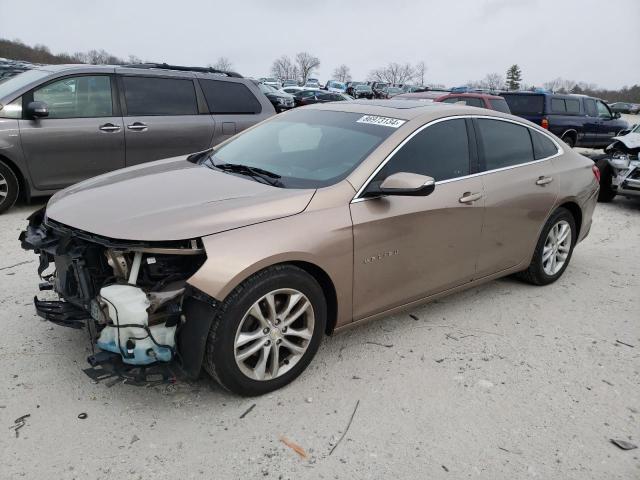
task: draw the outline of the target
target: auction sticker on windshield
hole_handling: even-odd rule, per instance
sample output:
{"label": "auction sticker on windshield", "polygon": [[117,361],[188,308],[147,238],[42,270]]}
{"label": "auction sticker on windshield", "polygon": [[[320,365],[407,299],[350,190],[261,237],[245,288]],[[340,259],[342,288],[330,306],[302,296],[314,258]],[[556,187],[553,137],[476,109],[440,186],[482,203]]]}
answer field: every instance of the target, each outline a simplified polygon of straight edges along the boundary
{"label": "auction sticker on windshield", "polygon": [[407,121],[389,117],[369,115],[366,115],[357,120],[357,123],[361,123],[372,124],[394,128],[398,128]]}

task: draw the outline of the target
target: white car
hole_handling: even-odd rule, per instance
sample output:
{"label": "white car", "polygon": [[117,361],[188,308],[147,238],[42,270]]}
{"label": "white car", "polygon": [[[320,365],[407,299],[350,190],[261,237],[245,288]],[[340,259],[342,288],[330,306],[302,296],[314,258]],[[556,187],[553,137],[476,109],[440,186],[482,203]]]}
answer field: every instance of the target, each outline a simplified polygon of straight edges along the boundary
{"label": "white car", "polygon": [[272,87],[278,89],[282,88],[282,84],[281,83],[278,79],[270,77],[271,78],[266,78],[261,82],[264,84]]}
{"label": "white car", "polygon": [[327,82],[326,87],[328,91],[335,93],[346,93],[346,84],[342,82],[331,80]]}

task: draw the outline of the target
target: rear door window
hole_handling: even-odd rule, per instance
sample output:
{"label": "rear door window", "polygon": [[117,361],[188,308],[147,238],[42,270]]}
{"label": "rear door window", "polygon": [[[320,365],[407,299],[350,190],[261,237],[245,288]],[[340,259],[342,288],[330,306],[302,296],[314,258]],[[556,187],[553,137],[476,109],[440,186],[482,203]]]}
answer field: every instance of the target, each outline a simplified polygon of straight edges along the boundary
{"label": "rear door window", "polygon": [[215,114],[255,114],[260,113],[262,108],[260,103],[247,86],[242,83],[218,80],[209,80],[199,79],[200,84],[204,93],[209,108],[209,112]]}
{"label": "rear door window", "polygon": [[130,76],[122,76],[125,92],[125,98],[128,116],[187,115],[197,115],[198,111],[194,85],[192,79],[181,79],[154,77]]}
{"label": "rear door window", "polygon": [[489,119],[476,119],[480,136],[480,140],[484,154],[485,170],[493,170],[517,165],[533,161],[534,157],[532,142],[528,128],[517,124],[505,121]]}
{"label": "rear door window", "polygon": [[504,97],[512,113],[516,115],[542,115],[544,112],[544,95],[514,94],[503,94]]}
{"label": "rear door window", "polygon": [[107,117],[113,116],[113,109],[111,87],[111,80],[110,76],[81,76],[71,77],[50,83],[33,91],[33,100],[45,102],[49,109],[48,119]]}
{"label": "rear door window", "polygon": [[596,103],[595,100],[588,98],[587,97],[584,101],[585,108],[587,115],[592,117],[596,117],[597,115]]}
{"label": "rear door window", "polygon": [[579,100],[575,99],[565,99],[566,111],[570,114],[579,114],[580,112],[580,107]]}
{"label": "rear door window", "polygon": [[375,181],[382,181],[390,175],[399,172],[416,173],[433,177],[437,181],[452,179],[470,174],[468,140],[466,126],[464,119],[456,119],[439,122],[426,128],[418,133],[412,138],[399,150],[393,156],[377,175]]}

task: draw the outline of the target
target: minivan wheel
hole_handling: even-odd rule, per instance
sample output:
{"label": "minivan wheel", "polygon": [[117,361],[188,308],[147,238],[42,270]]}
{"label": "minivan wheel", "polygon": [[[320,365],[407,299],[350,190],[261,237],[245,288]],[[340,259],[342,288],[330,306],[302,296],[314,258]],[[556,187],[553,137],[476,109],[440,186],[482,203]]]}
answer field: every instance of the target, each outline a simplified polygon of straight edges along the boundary
{"label": "minivan wheel", "polygon": [[300,268],[290,265],[279,265],[264,270],[247,279],[228,296],[219,308],[209,333],[203,367],[219,384],[228,390],[244,396],[260,395],[282,387],[295,379],[308,365],[317,351],[325,330],[327,312],[326,303],[322,289],[315,279]]}
{"label": "minivan wheel", "polygon": [[16,201],[19,191],[19,181],[12,169],[8,165],[1,161],[0,162],[0,214],[12,207]]}
{"label": "minivan wheel", "polygon": [[570,261],[577,237],[576,225],[573,215],[566,209],[561,207],[556,210],[547,221],[538,240],[532,261],[527,270],[520,272],[519,276],[527,282],[537,285],[546,285],[554,282],[564,273]]}

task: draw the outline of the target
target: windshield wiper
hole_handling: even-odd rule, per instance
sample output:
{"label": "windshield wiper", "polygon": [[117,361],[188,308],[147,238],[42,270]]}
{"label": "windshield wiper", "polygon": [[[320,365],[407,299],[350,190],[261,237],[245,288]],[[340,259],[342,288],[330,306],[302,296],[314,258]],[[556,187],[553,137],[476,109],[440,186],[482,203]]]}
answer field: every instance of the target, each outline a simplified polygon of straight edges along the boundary
{"label": "windshield wiper", "polygon": [[213,160],[213,156],[211,155],[204,160],[209,163],[214,167],[221,170],[250,176],[255,179],[263,182],[272,186],[283,186],[282,182],[278,181],[281,176],[273,172],[257,167],[252,167],[247,165],[231,163],[217,163]]}

